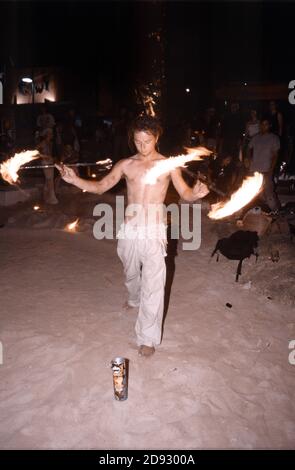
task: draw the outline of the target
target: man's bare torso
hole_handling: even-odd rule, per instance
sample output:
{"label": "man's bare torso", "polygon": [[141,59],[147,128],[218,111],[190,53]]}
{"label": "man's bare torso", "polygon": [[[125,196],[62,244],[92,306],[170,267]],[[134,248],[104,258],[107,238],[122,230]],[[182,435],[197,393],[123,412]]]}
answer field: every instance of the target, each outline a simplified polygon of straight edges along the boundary
{"label": "man's bare torso", "polygon": [[[148,185],[143,183],[143,178],[148,170],[150,170],[158,161],[165,160],[165,157],[160,154],[156,154],[152,160],[138,155],[136,155],[123,161],[123,171],[127,185],[127,192],[128,206],[135,205],[141,210],[141,214],[145,216],[145,223],[147,223],[146,217],[148,213],[152,217],[156,212],[160,215],[155,217],[157,223],[162,220],[161,209],[165,199],[170,180],[170,173],[167,173],[158,177],[157,182],[153,185]],[[128,221],[135,217],[127,214],[125,219]]]}

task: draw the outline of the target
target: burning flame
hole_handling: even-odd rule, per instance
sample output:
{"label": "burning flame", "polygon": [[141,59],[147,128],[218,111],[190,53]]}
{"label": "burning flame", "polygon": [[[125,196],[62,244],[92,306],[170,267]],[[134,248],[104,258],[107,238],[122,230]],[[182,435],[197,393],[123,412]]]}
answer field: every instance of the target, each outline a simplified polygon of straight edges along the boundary
{"label": "burning flame", "polygon": [[108,159],[96,161],[96,164],[105,165],[107,165],[112,164],[112,160],[110,158],[106,158]]}
{"label": "burning flame", "polygon": [[155,117],[156,115],[154,108],[154,107],[156,104],[154,97],[143,91],[141,91],[140,94],[141,94],[141,98],[145,108],[145,113],[150,116]]}
{"label": "burning flame", "polygon": [[108,158],[104,160],[100,160],[96,162],[96,164],[101,165],[105,165],[106,170],[107,169],[110,169],[112,167],[112,163],[113,163],[111,159],[109,158]]}
{"label": "burning flame", "polygon": [[32,208],[36,211],[38,211],[40,208],[40,206],[36,205]]}
{"label": "burning flame", "polygon": [[169,158],[158,162],[149,170],[147,172],[143,178],[143,183],[145,184],[154,185],[160,175],[167,173],[179,167],[184,167],[187,162],[195,160],[202,160],[201,156],[209,156],[212,152],[204,147],[197,147],[195,148],[187,148],[188,154],[185,154]]}
{"label": "burning flame", "polygon": [[38,158],[40,158],[36,156],[40,153],[36,150],[30,150],[17,153],[11,158],[3,162],[0,166],[0,171],[2,178],[10,184],[16,183],[18,179],[18,171],[22,165]]}
{"label": "burning flame", "polygon": [[73,222],[71,223],[66,226],[67,230],[71,231],[75,231],[77,225],[79,220],[79,218],[78,218]]}
{"label": "burning flame", "polygon": [[232,194],[230,200],[216,203],[211,206],[211,210],[207,215],[212,219],[220,219],[231,215],[239,210],[250,202],[260,191],[262,187],[263,181],[263,175],[255,171],[254,176],[247,177],[243,182],[241,186],[236,192]]}
{"label": "burning flame", "polygon": [[153,105],[155,105],[156,104],[153,98],[149,96],[145,99],[144,103],[146,107],[147,113],[148,114],[153,117],[155,117],[156,113],[155,113]]}

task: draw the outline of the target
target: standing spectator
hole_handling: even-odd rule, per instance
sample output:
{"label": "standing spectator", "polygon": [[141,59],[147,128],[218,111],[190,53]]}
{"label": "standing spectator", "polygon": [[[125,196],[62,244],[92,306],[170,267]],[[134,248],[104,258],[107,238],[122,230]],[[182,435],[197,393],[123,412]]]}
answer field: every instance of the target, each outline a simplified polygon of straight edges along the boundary
{"label": "standing spectator", "polygon": [[236,161],[238,158],[241,145],[244,128],[244,123],[239,108],[239,104],[236,102],[232,102],[230,106],[230,113],[226,115],[222,123],[221,132],[221,145],[219,151],[224,155],[231,155]]}
{"label": "standing spectator", "polygon": [[61,122],[60,121],[56,124],[55,143],[56,154],[58,158],[59,159],[60,159],[62,154],[63,148],[62,137],[62,133],[63,127]]}
{"label": "standing spectator", "polygon": [[270,101],[269,106],[269,115],[268,115],[270,122],[271,128],[271,132],[275,134],[279,137],[280,141],[280,148],[279,152],[276,166],[274,171],[275,175],[279,173],[280,166],[282,162],[285,158],[285,151],[286,147],[285,143],[286,139],[284,134],[284,121],[282,113],[278,110],[277,105],[275,101]]}
{"label": "standing spectator", "polygon": [[209,149],[215,152],[217,148],[218,144],[218,138],[219,124],[218,119],[216,115],[216,111],[214,107],[211,107],[206,110],[203,128],[205,135],[205,146]]}
{"label": "standing spectator", "polygon": [[70,110],[67,114],[61,125],[60,134],[62,146],[69,145],[77,152],[79,153],[80,149],[79,139],[77,133],[75,125],[75,119],[74,110]]}
{"label": "standing spectator", "polygon": [[263,174],[264,178],[264,198],[270,209],[275,212],[279,210],[280,204],[276,194],[274,190],[273,175],[278,156],[278,152],[280,148],[280,141],[277,135],[271,132],[270,131],[270,121],[268,117],[266,117],[261,120],[260,132],[251,139],[248,147],[249,151],[250,165],[250,171],[253,172],[257,171]]}
{"label": "standing spectator", "polygon": [[185,119],[183,119],[179,127],[179,142],[181,143],[181,147],[190,147],[191,145],[192,130],[191,125],[189,121]]}
{"label": "standing spectator", "polygon": [[287,136],[287,153],[286,157],[287,166],[286,171],[292,173],[290,174],[295,174],[295,122],[294,117],[290,119],[290,120],[287,127],[286,138]]}
{"label": "standing spectator", "polygon": [[46,130],[49,129],[54,129],[55,125],[55,120],[52,114],[49,113],[47,108],[44,104],[41,108],[41,113],[38,115],[36,124],[37,124],[38,131],[41,133]]}
{"label": "standing spectator", "polygon": [[82,131],[82,120],[80,116],[76,111],[74,108],[71,108],[68,113],[68,120],[72,122],[71,123],[75,132],[76,136],[76,141],[75,139],[74,147],[75,151],[79,152],[80,150],[80,143]]}
{"label": "standing spectator", "polygon": [[13,149],[15,144],[15,130],[13,129],[13,125],[11,120],[7,118],[3,120],[2,125],[2,131],[0,137],[0,153],[4,154],[6,159],[7,154],[13,153]]}
{"label": "standing spectator", "polygon": [[260,121],[258,118],[257,114],[257,110],[253,107],[250,111],[250,117],[246,124],[245,135],[245,137],[249,140],[260,132]]}
{"label": "standing spectator", "polygon": [[269,106],[269,116],[271,128],[271,132],[277,135],[281,139],[283,135],[283,125],[284,125],[282,112],[278,111],[277,106],[275,101],[270,101]]}
{"label": "standing spectator", "polygon": [[250,114],[249,119],[246,124],[244,141],[243,142],[243,160],[246,166],[249,164],[247,157],[248,153],[248,146],[251,139],[260,132],[260,121],[257,116],[257,111],[254,107],[250,110]]}
{"label": "standing spectator", "polygon": [[98,158],[105,158],[111,155],[111,135],[110,126],[108,126],[105,122],[101,121],[102,122],[98,122],[95,132],[95,152]]}
{"label": "standing spectator", "polygon": [[[41,154],[44,165],[55,163],[52,156],[52,145],[53,133],[52,129],[46,129],[42,131],[37,148]],[[45,178],[45,183],[43,189],[43,194],[44,202],[48,204],[57,204],[58,202],[55,194],[54,183],[54,168],[44,168],[43,170]]]}
{"label": "standing spectator", "polygon": [[[59,158],[62,163],[67,165],[68,164],[73,164],[77,163],[79,158],[79,154],[75,151],[71,145],[64,145],[62,148],[62,152]],[[61,178],[60,174],[58,174],[54,181],[55,191],[57,194],[59,191],[61,182]],[[79,172],[77,167],[73,167],[73,170],[77,176],[79,176]]]}

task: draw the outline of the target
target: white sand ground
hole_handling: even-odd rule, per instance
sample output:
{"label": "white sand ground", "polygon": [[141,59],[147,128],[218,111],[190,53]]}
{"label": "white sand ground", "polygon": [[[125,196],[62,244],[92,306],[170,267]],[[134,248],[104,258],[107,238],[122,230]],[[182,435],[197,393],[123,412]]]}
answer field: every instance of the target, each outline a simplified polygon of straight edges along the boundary
{"label": "white sand ground", "polygon": [[[293,307],[278,303],[244,284],[234,282],[235,263],[224,260],[208,264],[209,255],[216,241],[211,224],[203,214],[203,232],[201,249],[195,252],[179,250],[175,262],[175,272],[165,324],[163,340],[154,357],[148,359],[138,356],[135,344],[134,325],[137,313],[123,313],[121,306],[126,298],[122,268],[116,253],[116,241],[96,241],[90,232],[70,234],[56,229],[32,229],[6,226],[0,230],[1,286],[1,328],[0,337],[3,347],[3,363],[0,367],[1,383],[0,408],[0,448],[5,449],[197,449],[228,448],[232,449],[295,448],[295,406],[294,402],[295,366],[288,363],[290,340],[295,339],[295,316]],[[130,359],[129,398],[124,402],[114,401],[110,360],[119,354]],[[244,262],[249,272],[255,259]],[[228,301],[233,308],[225,307]]]}

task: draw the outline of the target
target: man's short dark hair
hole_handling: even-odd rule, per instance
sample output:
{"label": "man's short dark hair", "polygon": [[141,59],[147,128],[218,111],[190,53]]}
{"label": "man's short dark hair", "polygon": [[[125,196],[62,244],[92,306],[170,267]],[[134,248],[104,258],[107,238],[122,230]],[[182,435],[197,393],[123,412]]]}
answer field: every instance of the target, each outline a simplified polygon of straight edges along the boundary
{"label": "man's short dark hair", "polygon": [[143,115],[138,117],[137,117],[132,123],[129,129],[128,135],[130,141],[133,141],[134,135],[135,132],[139,132],[142,131],[150,133],[156,138],[161,136],[163,132],[163,130],[160,122],[158,118],[147,115]]}

